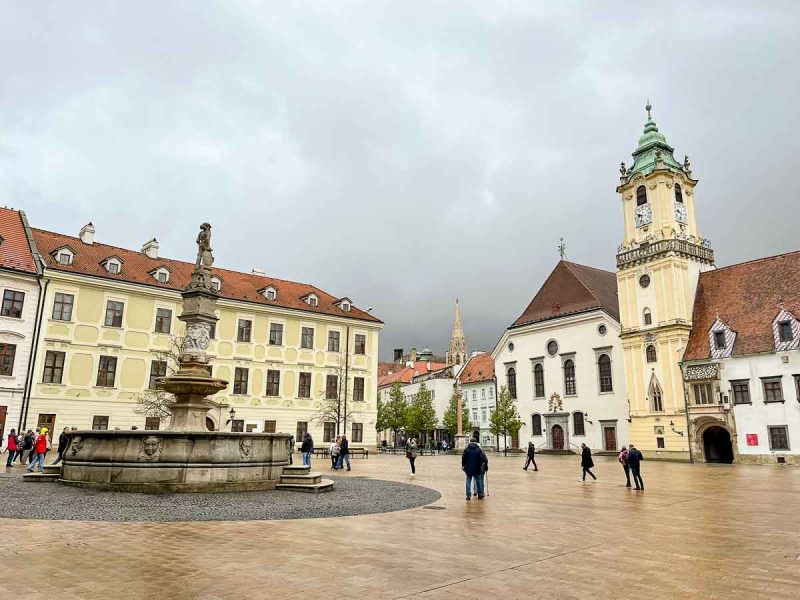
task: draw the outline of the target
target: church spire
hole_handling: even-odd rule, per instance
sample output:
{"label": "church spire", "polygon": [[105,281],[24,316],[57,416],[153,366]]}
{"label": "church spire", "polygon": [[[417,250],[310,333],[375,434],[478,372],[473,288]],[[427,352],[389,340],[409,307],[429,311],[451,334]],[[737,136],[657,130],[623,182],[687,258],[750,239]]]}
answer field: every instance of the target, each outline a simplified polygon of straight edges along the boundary
{"label": "church spire", "polygon": [[464,334],[459,300],[456,298],[455,317],[452,334],[448,351],[446,357],[447,364],[456,365],[460,365],[465,363],[467,358],[467,348]]}

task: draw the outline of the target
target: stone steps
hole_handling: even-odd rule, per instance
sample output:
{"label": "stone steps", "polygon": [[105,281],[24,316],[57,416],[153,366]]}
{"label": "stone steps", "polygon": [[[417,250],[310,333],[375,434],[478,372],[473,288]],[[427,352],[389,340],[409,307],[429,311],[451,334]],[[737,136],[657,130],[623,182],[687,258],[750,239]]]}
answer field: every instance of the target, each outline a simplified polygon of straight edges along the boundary
{"label": "stone steps", "polygon": [[318,472],[313,472],[306,474],[282,474],[280,482],[282,484],[316,484],[320,482],[322,478],[322,474]]}
{"label": "stone steps", "polygon": [[310,466],[298,465],[289,465],[283,467],[283,475],[293,475],[291,476],[300,475],[307,475],[310,471]]}
{"label": "stone steps", "polygon": [[334,483],[332,480],[322,479],[322,474],[318,472],[311,472],[309,466],[299,465],[292,465],[284,467],[281,478],[280,483],[277,484],[276,489],[309,493],[317,493],[330,491],[333,487]]}
{"label": "stone steps", "polygon": [[326,479],[321,479],[318,483],[312,484],[305,483],[303,484],[290,484],[280,483],[275,487],[279,490],[300,492],[309,493],[317,493],[328,492],[332,490],[334,485],[334,481]]}
{"label": "stone steps", "polygon": [[42,483],[47,482],[57,482],[61,477],[60,471],[56,473],[40,473],[36,472],[30,473],[25,473],[23,476],[23,481],[28,482]]}
{"label": "stone steps", "polygon": [[44,473],[47,474],[61,474],[61,465],[48,465],[44,466]]}

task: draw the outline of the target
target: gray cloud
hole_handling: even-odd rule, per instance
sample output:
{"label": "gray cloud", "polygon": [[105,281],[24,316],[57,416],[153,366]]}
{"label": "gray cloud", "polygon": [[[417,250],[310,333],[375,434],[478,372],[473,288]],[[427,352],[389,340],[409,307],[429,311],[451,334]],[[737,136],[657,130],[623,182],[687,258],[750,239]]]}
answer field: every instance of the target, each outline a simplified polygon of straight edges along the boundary
{"label": "gray cloud", "polygon": [[800,10],[793,1],[756,6],[726,2],[638,6],[591,3],[380,2],[346,3],[156,2],[81,4],[4,4],[0,40],[0,202],[26,210],[34,225],[73,233],[92,219],[100,241],[135,247],[157,235],[166,254],[188,258],[197,222],[212,221],[219,265],[247,270],[256,265],[276,276],[311,282],[374,310],[387,324],[381,345],[384,357],[395,347],[428,346],[443,352],[449,338],[455,296],[461,298],[469,347],[488,350],[525,306],[555,264],[558,237],[566,237],[569,259],[611,270],[621,234],[621,211],[614,189],[620,160],[628,160],[643,127],[645,98],[653,100],[655,119],[680,157],[689,153],[699,183],[699,222],[723,264],[796,249],[796,201],[791,178],[798,157],[798,70]]}

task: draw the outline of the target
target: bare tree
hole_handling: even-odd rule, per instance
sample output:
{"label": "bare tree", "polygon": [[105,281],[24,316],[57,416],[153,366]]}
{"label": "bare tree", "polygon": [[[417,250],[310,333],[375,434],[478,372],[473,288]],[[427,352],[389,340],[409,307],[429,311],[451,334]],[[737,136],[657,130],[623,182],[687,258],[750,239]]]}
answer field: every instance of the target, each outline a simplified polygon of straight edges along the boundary
{"label": "bare tree", "polygon": [[[171,406],[174,401],[174,395],[159,389],[146,389],[135,396],[137,407],[133,410],[138,414],[148,417],[155,417],[168,422],[171,417]],[[166,349],[153,351],[154,359],[166,363],[166,375],[173,375],[179,368],[179,361],[183,339],[175,336],[170,336],[170,343]]]}
{"label": "bare tree", "polygon": [[337,360],[337,364],[328,368],[328,375],[336,377],[335,389],[331,389],[332,394],[328,394],[328,376],[325,381],[325,388],[320,395],[320,399],[315,404],[316,409],[311,419],[316,424],[335,423],[337,435],[343,433],[347,423],[351,422],[362,414],[354,407],[356,403],[353,400],[353,379],[348,372],[346,357],[344,353],[340,353]]}

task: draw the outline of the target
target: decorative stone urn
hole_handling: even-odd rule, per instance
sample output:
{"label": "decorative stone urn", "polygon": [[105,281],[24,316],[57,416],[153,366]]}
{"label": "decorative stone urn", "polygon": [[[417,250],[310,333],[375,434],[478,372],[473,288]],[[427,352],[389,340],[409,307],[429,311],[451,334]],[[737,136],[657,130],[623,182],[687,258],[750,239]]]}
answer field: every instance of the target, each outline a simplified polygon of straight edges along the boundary
{"label": "decorative stone urn", "polygon": [[175,400],[171,407],[172,419],[167,431],[77,431],[69,433],[70,443],[63,462],[61,483],[100,489],[158,493],[171,492],[245,491],[275,488],[285,467],[289,462],[289,434],[213,432],[206,428],[206,416],[209,410],[219,406],[208,397],[226,388],[229,382],[211,377],[207,352],[210,340],[210,326],[216,322],[215,308],[217,295],[211,284],[212,253],[210,243],[210,224],[204,223],[197,238],[198,254],[191,281],[183,293],[183,312],[178,318],[186,324],[186,333],[182,343],[178,372],[157,381],[160,388],[175,395]]}

